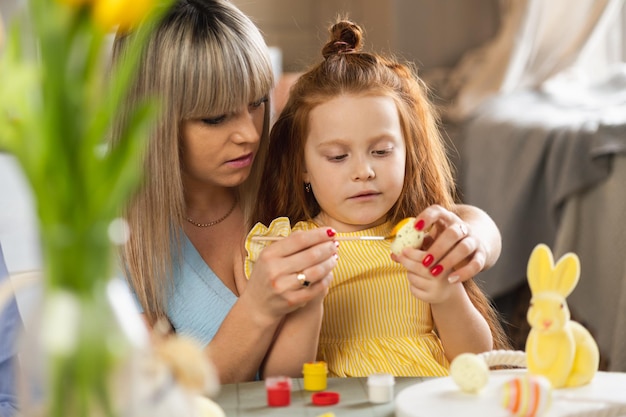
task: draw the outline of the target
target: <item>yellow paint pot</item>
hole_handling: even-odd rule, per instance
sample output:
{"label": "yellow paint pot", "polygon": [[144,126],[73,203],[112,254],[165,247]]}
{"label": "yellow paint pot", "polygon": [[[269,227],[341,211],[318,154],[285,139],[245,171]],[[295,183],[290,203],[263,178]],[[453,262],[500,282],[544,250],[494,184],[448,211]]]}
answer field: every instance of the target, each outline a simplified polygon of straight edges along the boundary
{"label": "yellow paint pot", "polygon": [[327,389],[327,369],[326,362],[319,361],[317,362],[308,362],[303,365],[304,389],[310,391],[321,391]]}

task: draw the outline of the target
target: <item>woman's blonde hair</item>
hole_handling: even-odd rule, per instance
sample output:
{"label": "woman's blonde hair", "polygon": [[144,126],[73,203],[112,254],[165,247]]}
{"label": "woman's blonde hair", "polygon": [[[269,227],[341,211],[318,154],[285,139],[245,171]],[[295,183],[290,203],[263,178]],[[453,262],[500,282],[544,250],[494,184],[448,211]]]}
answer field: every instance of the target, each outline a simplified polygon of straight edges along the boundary
{"label": "woman's blonde hair", "polygon": [[[363,52],[363,33],[359,26],[347,19],[340,19],[330,28],[330,38],[322,50],[323,60],[301,76],[291,89],[288,101],[272,128],[270,136],[270,147],[261,182],[258,201],[253,212],[253,220],[268,225],[275,217],[288,216],[292,224],[315,217],[321,210],[313,194],[306,192],[303,181],[305,141],[308,135],[310,112],[317,106],[341,95],[389,96],[396,104],[406,147],[405,179],[400,197],[388,214],[388,221],[396,222],[406,217],[414,216],[434,203],[451,210],[455,204],[455,187],[453,174],[435,110],[428,97],[428,90],[411,65],[376,54]],[[484,295],[471,279],[465,282],[467,291],[475,306],[488,320],[494,336],[494,346],[501,348],[508,346],[506,339],[494,310]]]}
{"label": "woman's blonde hair", "polygon": [[[171,281],[173,263],[180,255],[181,234],[185,210],[184,191],[181,176],[181,125],[186,120],[230,113],[246,108],[248,104],[269,95],[274,82],[269,52],[261,33],[251,20],[227,0],[180,0],[174,4],[152,33],[142,54],[135,85],[128,95],[125,106],[132,108],[147,97],[156,99],[161,106],[161,111],[151,135],[145,156],[143,185],[128,206],[124,214],[130,226],[130,238],[123,250],[121,263],[150,323],[166,315],[166,290]],[[265,120],[258,153],[248,179],[237,188],[245,218],[249,216],[267,151],[270,107],[267,103],[265,109]],[[125,57],[125,44],[134,33],[119,33],[113,44],[113,63]],[[113,136],[126,121],[122,112]]]}

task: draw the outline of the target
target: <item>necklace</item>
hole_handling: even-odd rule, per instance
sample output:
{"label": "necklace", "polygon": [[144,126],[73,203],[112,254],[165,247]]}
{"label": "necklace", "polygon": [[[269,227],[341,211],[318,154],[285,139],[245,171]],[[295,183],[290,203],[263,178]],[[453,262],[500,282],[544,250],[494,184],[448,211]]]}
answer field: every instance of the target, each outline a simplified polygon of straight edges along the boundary
{"label": "necklace", "polygon": [[227,213],[220,218],[216,220],[208,222],[209,223],[199,223],[195,221],[188,217],[186,217],[186,220],[190,223],[197,227],[199,227],[204,228],[213,226],[225,220],[234,210],[237,204],[237,199],[235,199],[233,204],[232,206]]}

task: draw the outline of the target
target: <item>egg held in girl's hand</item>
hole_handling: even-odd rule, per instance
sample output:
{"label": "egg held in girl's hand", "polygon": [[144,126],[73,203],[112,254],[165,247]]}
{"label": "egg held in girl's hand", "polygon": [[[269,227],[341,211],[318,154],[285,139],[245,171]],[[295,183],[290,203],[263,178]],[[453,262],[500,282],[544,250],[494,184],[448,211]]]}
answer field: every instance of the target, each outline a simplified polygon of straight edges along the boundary
{"label": "egg held in girl's hand", "polygon": [[423,231],[419,231],[415,228],[416,218],[412,217],[403,219],[395,225],[391,232],[390,236],[393,237],[391,248],[393,254],[400,255],[403,249],[407,247],[418,248],[422,245],[424,238],[427,233]]}

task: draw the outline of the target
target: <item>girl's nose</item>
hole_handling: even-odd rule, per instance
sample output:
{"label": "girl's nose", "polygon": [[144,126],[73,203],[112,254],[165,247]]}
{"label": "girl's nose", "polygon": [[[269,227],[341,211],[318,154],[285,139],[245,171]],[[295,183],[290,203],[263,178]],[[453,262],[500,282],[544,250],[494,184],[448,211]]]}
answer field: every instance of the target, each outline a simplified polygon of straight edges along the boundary
{"label": "girl's nose", "polygon": [[373,167],[369,162],[361,160],[356,162],[354,171],[353,176],[353,181],[359,181],[370,180],[375,178],[375,173]]}

